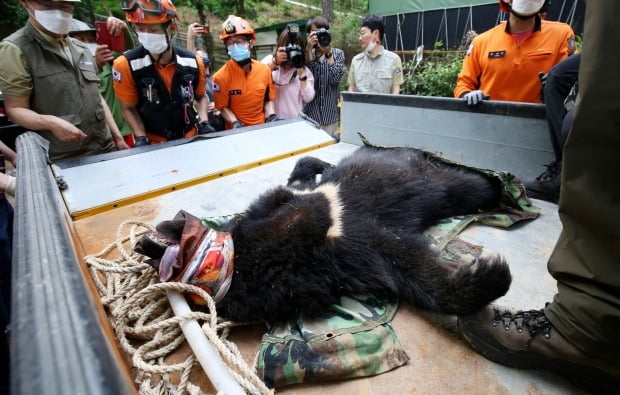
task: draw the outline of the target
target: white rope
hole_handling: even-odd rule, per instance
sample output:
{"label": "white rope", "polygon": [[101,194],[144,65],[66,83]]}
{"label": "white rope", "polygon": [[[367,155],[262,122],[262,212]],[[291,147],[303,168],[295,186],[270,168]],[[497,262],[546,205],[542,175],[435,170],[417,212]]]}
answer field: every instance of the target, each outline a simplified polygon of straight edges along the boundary
{"label": "white rope", "polygon": [[[179,324],[187,320],[196,320],[203,323],[201,329],[218,353],[231,374],[244,390],[253,394],[274,394],[272,390],[265,385],[243,359],[236,345],[226,339],[231,328],[242,324],[225,321],[217,317],[215,303],[206,291],[193,285],[175,282],[160,283],[155,270],[143,260],[147,257],[136,253],[131,249],[142,235],[155,230],[153,226],[142,222],[129,220],[119,226],[115,240],[98,253],[84,258],[88,266],[103,305],[106,309],[121,347],[130,357],[136,372],[135,379],[140,394],[183,394],[198,395],[204,392],[189,380],[193,368],[198,365],[192,353],[182,363],[170,364],[164,362],[165,357],[175,351],[186,341]],[[173,314],[166,296],[166,290],[196,294],[206,302],[209,313],[196,311],[179,316]],[[180,376],[176,385],[169,381],[172,374]],[[128,225],[130,230],[125,234]]]}

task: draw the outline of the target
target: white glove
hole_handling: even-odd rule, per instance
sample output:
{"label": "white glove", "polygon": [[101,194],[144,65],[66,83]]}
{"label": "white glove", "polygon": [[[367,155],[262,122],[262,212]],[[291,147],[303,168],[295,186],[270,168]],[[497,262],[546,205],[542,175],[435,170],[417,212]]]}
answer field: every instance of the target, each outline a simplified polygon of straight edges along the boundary
{"label": "white glove", "polygon": [[484,100],[486,95],[485,95],[483,91],[479,90],[475,90],[467,93],[463,96],[463,99],[466,100],[468,106],[472,106],[476,105]]}

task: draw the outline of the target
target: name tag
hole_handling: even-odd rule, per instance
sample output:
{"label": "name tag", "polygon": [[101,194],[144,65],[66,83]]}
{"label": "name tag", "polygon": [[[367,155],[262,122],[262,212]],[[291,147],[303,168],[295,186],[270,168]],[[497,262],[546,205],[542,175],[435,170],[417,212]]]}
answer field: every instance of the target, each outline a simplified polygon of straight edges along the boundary
{"label": "name tag", "polygon": [[503,51],[492,51],[488,53],[488,58],[501,58],[505,56],[506,55],[506,51],[505,50]]}
{"label": "name tag", "polygon": [[229,95],[241,95],[242,93],[242,91],[240,90],[230,90],[229,93]]}

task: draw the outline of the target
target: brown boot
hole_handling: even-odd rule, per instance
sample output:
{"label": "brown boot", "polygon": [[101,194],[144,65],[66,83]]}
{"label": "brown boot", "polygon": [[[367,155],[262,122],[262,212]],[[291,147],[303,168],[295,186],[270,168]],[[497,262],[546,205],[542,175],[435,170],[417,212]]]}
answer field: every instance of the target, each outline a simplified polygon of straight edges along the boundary
{"label": "brown boot", "polygon": [[543,310],[516,311],[492,305],[474,314],[458,318],[458,323],[460,331],[473,348],[492,361],[505,365],[518,368],[550,370],[567,377],[581,386],[595,393],[618,393],[620,389],[620,363],[606,361],[586,355],[572,345],[557,331],[546,317]]}

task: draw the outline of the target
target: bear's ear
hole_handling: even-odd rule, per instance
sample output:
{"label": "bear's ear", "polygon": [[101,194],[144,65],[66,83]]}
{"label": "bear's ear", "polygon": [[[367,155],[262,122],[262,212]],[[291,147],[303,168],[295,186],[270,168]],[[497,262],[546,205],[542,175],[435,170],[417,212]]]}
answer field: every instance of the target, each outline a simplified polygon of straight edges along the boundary
{"label": "bear's ear", "polygon": [[178,243],[181,239],[181,238],[186,221],[185,219],[179,219],[175,218],[175,219],[167,221],[162,221],[156,225],[156,230],[161,234],[166,237],[170,240]]}
{"label": "bear's ear", "polygon": [[251,217],[252,220],[258,220],[270,216],[274,210],[279,209],[282,205],[286,204],[295,198],[295,194],[290,190],[284,187],[277,187],[265,193],[255,200],[246,211],[245,215]]}

